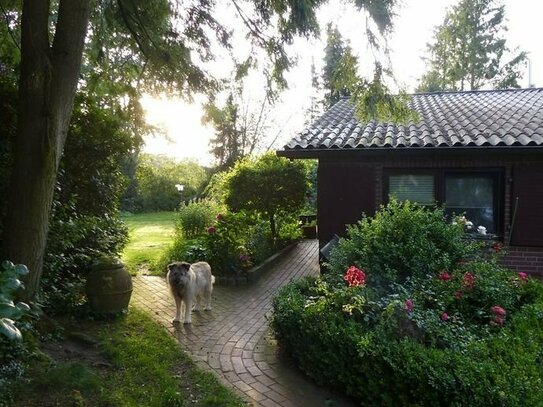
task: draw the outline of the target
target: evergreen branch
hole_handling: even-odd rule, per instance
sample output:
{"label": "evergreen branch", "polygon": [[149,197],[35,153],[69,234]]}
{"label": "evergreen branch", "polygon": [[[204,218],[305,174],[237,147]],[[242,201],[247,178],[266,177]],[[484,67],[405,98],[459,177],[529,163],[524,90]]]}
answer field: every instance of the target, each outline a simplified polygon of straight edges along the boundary
{"label": "evergreen branch", "polygon": [[15,37],[15,35],[13,31],[10,27],[10,20],[6,10],[0,2],[0,9],[5,18],[6,26],[8,32],[14,44],[21,53],[21,49],[20,44]]}

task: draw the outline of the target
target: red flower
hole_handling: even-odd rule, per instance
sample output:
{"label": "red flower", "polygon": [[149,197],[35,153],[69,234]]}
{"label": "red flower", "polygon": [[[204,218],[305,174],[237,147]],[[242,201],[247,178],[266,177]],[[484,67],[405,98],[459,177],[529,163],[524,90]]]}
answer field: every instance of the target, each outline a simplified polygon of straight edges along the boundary
{"label": "red flower", "polygon": [[406,312],[411,313],[413,310],[414,304],[412,299],[407,299],[405,303],[405,308]]}
{"label": "red flower", "polygon": [[475,281],[475,277],[472,273],[468,272],[466,272],[463,277],[463,284],[468,288],[473,288]]}
{"label": "red flower", "polygon": [[216,215],[216,219],[219,221],[225,220],[224,219],[224,215],[223,215],[219,213],[219,214]]}
{"label": "red flower", "polygon": [[439,273],[439,279],[443,281],[447,281],[451,279],[451,275],[446,271],[444,270]]}
{"label": "red flower", "polygon": [[461,291],[456,291],[454,295],[456,299],[460,300],[463,296],[463,292]]}
{"label": "red flower", "polygon": [[363,270],[359,269],[355,266],[351,266],[347,271],[344,276],[343,279],[349,283],[349,286],[364,286],[365,284],[365,278],[366,276]]}
{"label": "red flower", "polygon": [[519,278],[522,282],[526,282],[528,281],[528,277],[527,273],[523,272],[519,272],[518,274]]}
{"label": "red flower", "polygon": [[440,317],[441,320],[444,321],[448,321],[449,319],[449,315],[445,312],[443,312]]}
{"label": "red flower", "polygon": [[493,251],[496,253],[500,253],[503,249],[503,245],[500,243],[498,242],[493,245]]}
{"label": "red flower", "polygon": [[207,228],[207,232],[210,234],[214,234],[216,232],[216,228],[212,226],[211,226]]}

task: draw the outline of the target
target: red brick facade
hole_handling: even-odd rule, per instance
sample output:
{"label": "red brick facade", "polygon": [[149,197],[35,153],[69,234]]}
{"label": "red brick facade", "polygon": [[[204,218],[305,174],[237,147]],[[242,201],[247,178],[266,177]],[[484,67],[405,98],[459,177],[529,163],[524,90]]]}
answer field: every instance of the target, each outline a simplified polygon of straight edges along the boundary
{"label": "red brick facade", "polygon": [[[506,244],[510,241],[516,192],[514,187],[521,182],[515,179],[517,167],[529,165],[531,174],[536,174],[534,179],[539,183],[539,177],[543,176],[543,157],[539,155],[504,155],[474,154],[445,156],[434,154],[414,154],[402,156],[395,155],[356,157],[331,157],[319,159],[318,192],[318,219],[320,247],[326,244],[335,234],[344,235],[346,226],[355,222],[360,218],[363,212],[371,216],[386,199],[386,175],[388,171],[408,169],[425,170],[439,169],[458,170],[480,170],[499,171],[501,175],[500,208],[501,237]],[[522,201],[530,209],[521,212],[524,217],[517,215],[509,253],[505,262],[510,267],[516,271],[524,271],[531,274],[543,276],[543,222],[536,226],[542,233],[534,233],[534,219],[537,224],[543,213],[543,195],[537,192],[543,189],[542,185],[535,185],[523,195]],[[528,237],[531,243],[528,248],[526,244],[515,246],[515,239],[520,240],[518,236]]]}
{"label": "red brick facade", "polygon": [[508,267],[517,272],[525,272],[537,277],[543,278],[543,248],[516,247],[512,246],[507,248],[507,254],[503,262]]}

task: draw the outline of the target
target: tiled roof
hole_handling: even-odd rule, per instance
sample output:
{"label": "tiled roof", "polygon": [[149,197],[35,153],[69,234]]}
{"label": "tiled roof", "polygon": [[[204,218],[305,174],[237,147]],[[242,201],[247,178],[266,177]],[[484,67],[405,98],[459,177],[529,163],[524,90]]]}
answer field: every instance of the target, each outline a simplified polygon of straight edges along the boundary
{"label": "tiled roof", "polygon": [[361,123],[354,116],[354,109],[348,99],[342,99],[331,108],[309,127],[289,142],[284,148],[284,153],[300,151],[342,149],[364,150],[375,149],[435,148],[446,149],[461,147],[543,147],[543,88],[486,91],[446,92],[414,94],[410,98],[409,106],[418,113],[420,120],[416,123],[410,122],[405,125],[377,122]]}

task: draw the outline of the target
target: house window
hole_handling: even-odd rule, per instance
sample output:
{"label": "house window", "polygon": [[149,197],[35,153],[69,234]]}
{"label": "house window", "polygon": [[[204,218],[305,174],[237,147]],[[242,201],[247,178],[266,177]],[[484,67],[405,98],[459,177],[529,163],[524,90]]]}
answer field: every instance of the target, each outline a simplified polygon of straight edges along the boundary
{"label": "house window", "polygon": [[389,194],[401,201],[406,200],[424,205],[430,205],[435,203],[435,184],[433,175],[421,175],[413,174],[405,175],[391,175],[389,178]]}
{"label": "house window", "polygon": [[485,226],[488,232],[495,233],[497,229],[495,222],[496,209],[495,190],[495,178],[491,175],[483,175],[471,174],[467,175],[459,174],[445,175],[445,191],[444,202],[446,205],[446,212],[452,215],[465,214],[466,218],[472,221],[475,226]]}
{"label": "house window", "polygon": [[401,200],[407,200],[424,205],[432,205],[436,203],[444,206],[446,213],[451,216],[465,214],[466,218],[473,222],[475,227],[484,226],[488,233],[500,234],[499,216],[501,212],[500,185],[500,171],[471,172],[444,170],[427,170],[416,173],[401,173],[397,170],[392,170],[385,179],[388,183],[388,189],[385,185],[386,197],[391,196]]}

